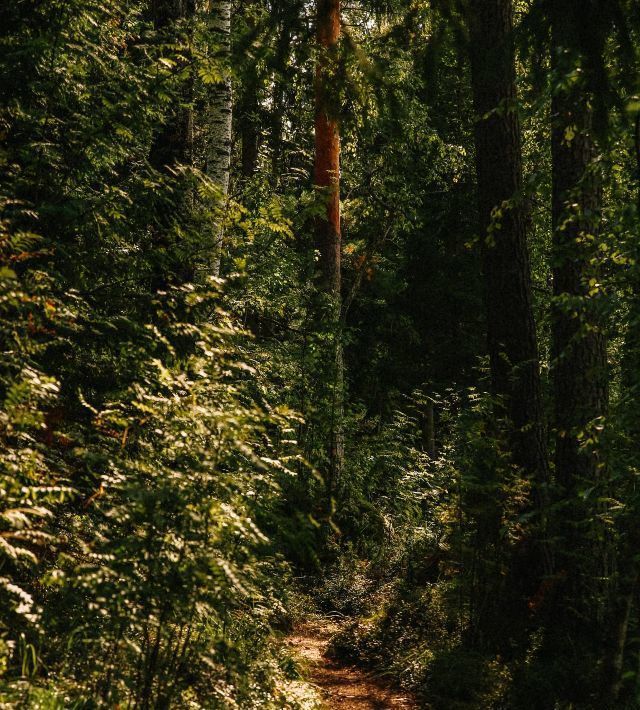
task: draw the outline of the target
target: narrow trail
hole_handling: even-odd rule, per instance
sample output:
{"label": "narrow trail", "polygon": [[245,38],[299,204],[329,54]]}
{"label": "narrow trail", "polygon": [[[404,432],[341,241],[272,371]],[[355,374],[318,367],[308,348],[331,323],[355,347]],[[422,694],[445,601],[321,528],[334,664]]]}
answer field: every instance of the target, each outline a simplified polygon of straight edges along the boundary
{"label": "narrow trail", "polygon": [[356,667],[344,665],[327,657],[326,652],[331,636],[339,629],[335,623],[325,620],[309,621],[299,626],[289,638],[287,643],[307,667],[310,681],[320,689],[326,710],[416,710],[418,706],[407,696],[391,689],[381,681]]}

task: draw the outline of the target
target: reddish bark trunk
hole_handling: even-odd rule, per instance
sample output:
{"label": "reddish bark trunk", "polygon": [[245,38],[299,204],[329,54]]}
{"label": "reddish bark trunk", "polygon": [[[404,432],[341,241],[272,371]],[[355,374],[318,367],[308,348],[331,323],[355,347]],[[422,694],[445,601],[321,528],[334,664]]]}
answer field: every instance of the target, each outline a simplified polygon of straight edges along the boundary
{"label": "reddish bark trunk", "polygon": [[330,66],[331,53],[338,43],[340,35],[340,0],[317,0],[317,39],[320,53],[316,69],[315,146],[315,160],[314,181],[316,186],[326,191],[327,204],[326,218],[317,220],[317,237],[320,254],[320,267],[325,290],[339,301],[341,248],[339,179],[340,161],[340,142],[339,125],[330,100],[331,85]]}
{"label": "reddish bark trunk", "polygon": [[341,312],[341,238],[340,215],[340,135],[336,107],[333,98],[335,80],[332,74],[332,63],[340,36],[340,0],[317,0],[317,39],[319,55],[316,68],[315,87],[315,160],[314,181],[316,186],[321,189],[326,200],[326,213],[316,221],[316,237],[320,258],[320,287],[327,297],[328,312],[323,313],[325,323],[333,333],[335,347],[333,351],[327,381],[331,384],[330,411],[329,469],[326,483],[330,511],[332,507],[331,501],[340,478],[344,454],[343,414],[344,406],[344,369],[340,322]]}

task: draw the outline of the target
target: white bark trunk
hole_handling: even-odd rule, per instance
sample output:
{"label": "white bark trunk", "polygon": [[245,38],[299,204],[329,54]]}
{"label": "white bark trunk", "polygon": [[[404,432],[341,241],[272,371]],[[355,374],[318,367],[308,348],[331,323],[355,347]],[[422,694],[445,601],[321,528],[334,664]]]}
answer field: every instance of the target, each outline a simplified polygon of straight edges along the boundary
{"label": "white bark trunk", "polygon": [[[230,162],[232,131],[232,91],[231,82],[228,77],[223,83],[213,86],[210,95],[207,150],[207,175],[221,190],[224,203],[218,206],[222,209],[228,193],[230,170]],[[230,61],[231,41],[231,0],[210,0],[209,6],[212,35],[216,51],[224,68],[228,67]],[[212,270],[213,276],[219,276],[222,253],[223,227],[223,220],[219,217],[213,226],[214,240],[213,247]]]}

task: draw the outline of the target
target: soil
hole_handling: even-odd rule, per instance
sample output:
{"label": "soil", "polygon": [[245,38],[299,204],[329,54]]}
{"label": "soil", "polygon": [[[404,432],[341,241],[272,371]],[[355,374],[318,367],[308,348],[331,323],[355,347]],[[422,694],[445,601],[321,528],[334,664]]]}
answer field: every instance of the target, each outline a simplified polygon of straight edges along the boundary
{"label": "soil", "polygon": [[326,620],[307,621],[298,627],[288,639],[288,643],[296,655],[306,667],[309,679],[320,690],[326,710],[415,710],[419,707],[410,697],[391,688],[380,679],[356,667],[346,665],[338,661],[328,658],[326,654],[329,641],[339,628],[334,622]]}

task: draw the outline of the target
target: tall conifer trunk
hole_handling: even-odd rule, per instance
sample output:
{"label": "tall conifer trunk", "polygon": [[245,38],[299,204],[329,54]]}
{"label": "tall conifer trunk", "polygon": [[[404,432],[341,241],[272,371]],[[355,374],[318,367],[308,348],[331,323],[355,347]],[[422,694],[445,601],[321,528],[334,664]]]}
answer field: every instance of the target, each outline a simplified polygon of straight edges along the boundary
{"label": "tall conifer trunk", "polygon": [[[249,45],[246,55],[246,63],[244,67],[245,79],[235,97],[235,105],[234,118],[241,141],[241,173],[243,178],[247,179],[252,177],[257,169],[258,161],[260,129],[258,116],[259,110],[259,92],[260,78],[255,56]],[[249,38],[254,38],[257,24],[253,13],[256,0],[248,0],[245,9],[245,18]]]}
{"label": "tall conifer trunk", "polygon": [[[153,139],[149,155],[149,162],[156,170],[169,176],[174,186],[171,199],[163,198],[154,208],[154,223],[152,227],[159,260],[154,265],[151,289],[165,289],[169,282],[176,279],[183,282],[192,281],[194,265],[183,260],[170,264],[166,255],[171,252],[172,225],[182,219],[188,210],[188,197],[189,187],[186,180],[174,170],[178,165],[191,165],[193,161],[193,111],[188,106],[193,97],[193,83],[190,78],[181,86],[181,96],[174,97],[163,122]],[[189,23],[193,21],[196,9],[196,0],[152,0],[151,13],[158,44],[173,47],[183,41],[191,28]]]}
{"label": "tall conifer trunk", "polygon": [[[614,592],[611,596],[611,609],[603,672],[601,701],[604,707],[614,707],[620,700],[620,695],[623,688],[623,673],[629,635],[632,628],[632,613],[637,606],[640,581],[640,563],[637,552],[640,548],[640,528],[638,524],[638,502],[625,505],[625,511],[619,518],[615,568],[613,578]],[[616,489],[616,497],[620,500],[638,501],[633,492],[636,486],[635,472],[640,465],[640,451],[637,444],[640,439],[640,241],[636,233],[636,240],[631,255],[633,262],[627,274],[630,289],[625,337],[621,354],[621,388],[620,417],[618,421],[623,433],[622,440],[623,460],[625,464],[625,476],[620,476],[620,482]],[[635,118],[634,135],[634,155],[637,169],[636,222],[640,227],[640,112]]]}
{"label": "tall conifer trunk", "polygon": [[256,119],[256,115],[258,111],[258,104],[256,92],[256,87],[250,85],[249,89],[252,93],[244,97],[242,108],[242,114],[239,121],[242,147],[241,158],[242,174],[244,178],[251,178],[256,172],[258,163],[259,143],[259,138],[258,125]]}
{"label": "tall conifer trunk", "polygon": [[[162,127],[155,137],[152,146],[150,154],[150,163],[159,170],[164,170],[178,164],[187,164],[192,160],[193,137],[193,119],[191,110],[179,105],[177,101],[169,110],[168,115]],[[183,24],[195,16],[195,0],[153,0],[151,7],[153,24],[160,43],[176,44]]]}
{"label": "tall conifer trunk", "polygon": [[601,205],[601,191],[598,177],[592,165],[595,154],[592,132],[592,113],[588,94],[582,84],[563,81],[572,70],[571,54],[566,45],[570,17],[562,13],[559,3],[553,16],[553,40],[552,57],[560,88],[555,92],[552,102],[552,177],[553,181],[552,212],[554,237],[553,248],[553,274],[555,305],[553,317],[553,342],[556,431],[556,470],[558,481],[566,495],[573,495],[580,482],[594,481],[601,466],[596,451],[581,447],[580,435],[589,429],[590,425],[606,413],[608,399],[606,342],[598,306],[597,238]]}
{"label": "tall conifer trunk", "polygon": [[[527,543],[516,549],[507,549],[502,541],[501,524],[503,512],[494,492],[504,486],[494,470],[487,470],[486,497],[482,499],[478,519],[478,544],[486,561],[479,566],[475,592],[479,600],[471,626],[471,642],[476,645],[509,648],[510,640],[522,635],[529,614],[525,600],[534,596],[541,583],[543,575],[552,565],[546,542],[546,504],[549,473],[535,322],[533,313],[530,263],[527,239],[529,218],[523,188],[522,149],[516,90],[512,0],[471,0],[469,6],[472,93],[475,113],[475,142],[481,246],[492,392],[495,399],[496,435],[506,448],[509,459],[520,475],[532,483],[539,520]],[[496,577],[495,570],[499,565],[507,570],[506,576]]]}
{"label": "tall conifer trunk", "polygon": [[504,406],[498,411],[507,417],[510,453],[514,463],[536,484],[539,502],[545,497],[548,469],[535,322],[533,313],[530,264],[527,240],[528,218],[523,189],[520,124],[518,116],[513,41],[513,9],[511,0],[472,0],[470,4],[470,31],[474,109],[477,117],[475,128],[476,163],[489,352],[493,394]]}
{"label": "tall conifer trunk", "polygon": [[329,326],[334,339],[333,365],[330,369],[332,383],[329,460],[330,467],[327,485],[330,497],[339,479],[343,461],[343,433],[342,428],[344,375],[343,354],[340,333],[341,291],[340,165],[340,136],[336,108],[332,101],[331,60],[339,42],[341,26],[340,0],[317,0],[317,41],[319,53],[315,81],[315,153],[314,184],[321,189],[326,200],[326,213],[316,221],[317,244],[320,255],[320,269],[321,287],[327,297]]}
{"label": "tall conifer trunk", "polygon": [[292,81],[291,55],[292,41],[301,10],[299,3],[288,2],[284,3],[274,3],[273,9],[274,25],[277,31],[277,39],[275,43],[273,63],[274,70],[272,78],[269,140],[271,157],[271,181],[274,186],[278,186],[283,168],[283,134],[286,96],[285,86]]}
{"label": "tall conifer trunk", "polygon": [[610,546],[606,526],[600,523],[601,504],[596,501],[607,495],[601,432],[608,405],[607,345],[604,330],[598,249],[601,205],[601,187],[595,159],[596,153],[593,135],[592,99],[583,73],[576,74],[576,68],[582,65],[575,29],[580,21],[576,4],[559,0],[551,4],[553,92],[552,103],[552,174],[553,276],[552,341],[556,442],[555,462],[558,510],[554,533],[559,542],[557,567],[560,581],[554,611],[555,644],[575,656],[576,677],[567,684],[575,689],[572,701],[581,703],[580,665],[603,653],[608,631],[605,619],[605,586],[610,575]]}

